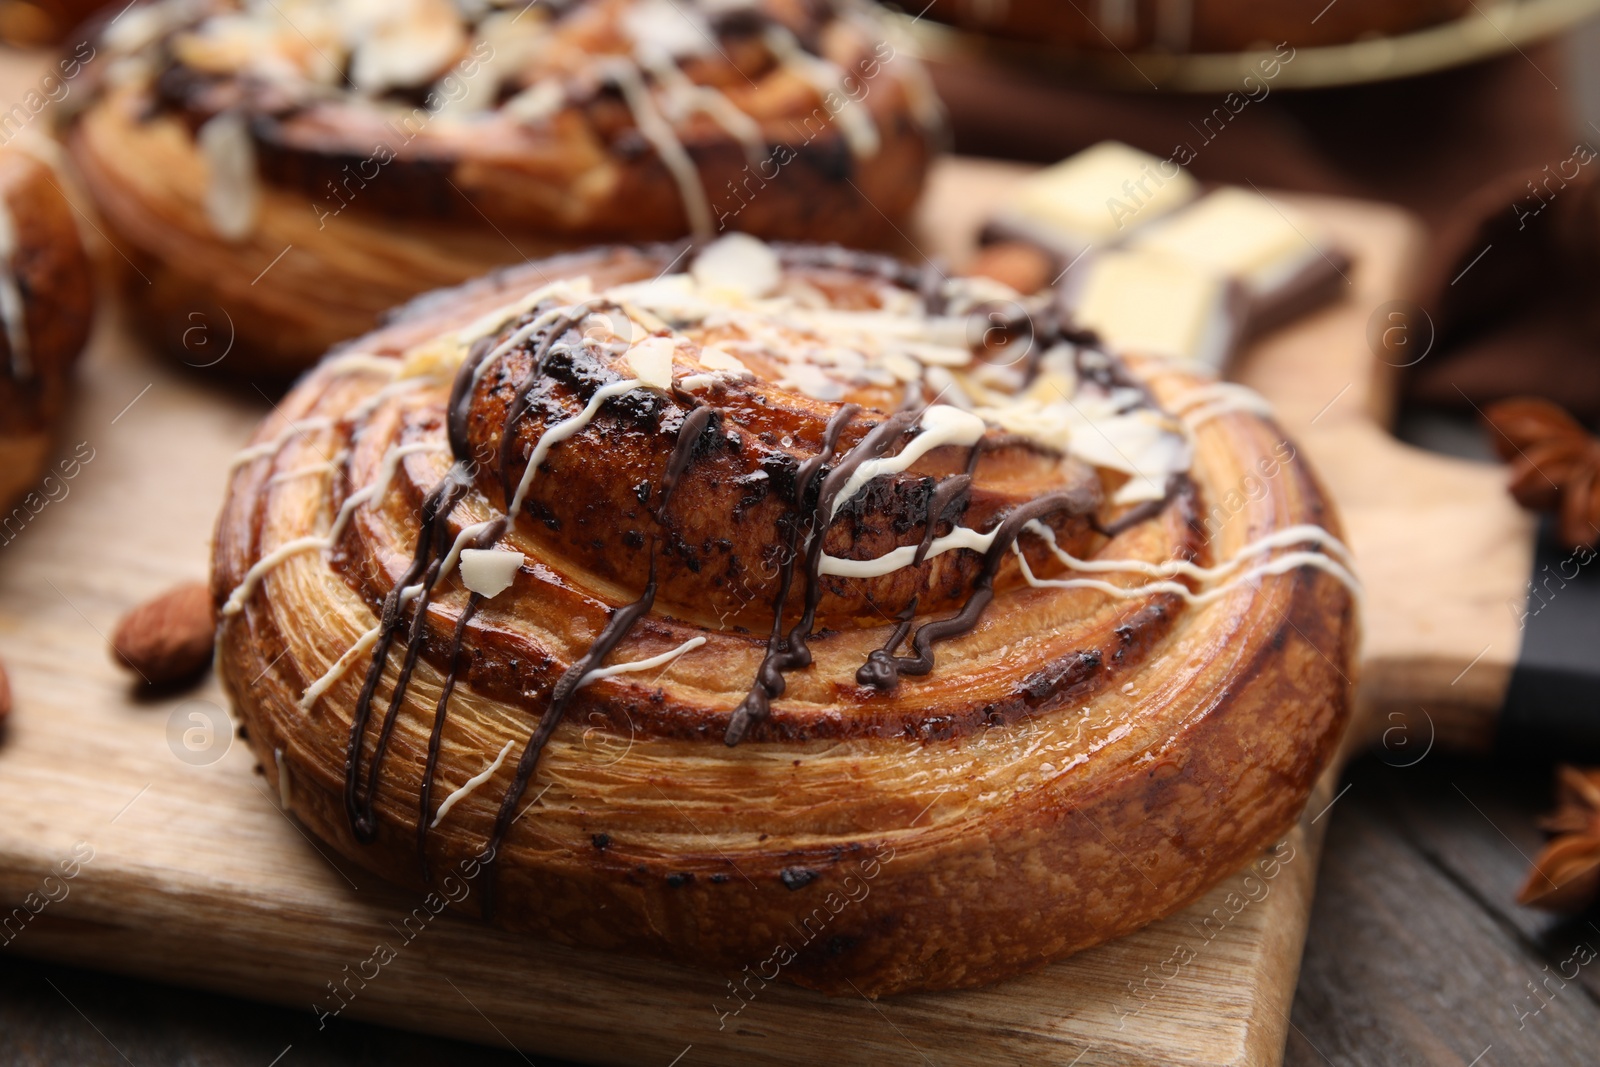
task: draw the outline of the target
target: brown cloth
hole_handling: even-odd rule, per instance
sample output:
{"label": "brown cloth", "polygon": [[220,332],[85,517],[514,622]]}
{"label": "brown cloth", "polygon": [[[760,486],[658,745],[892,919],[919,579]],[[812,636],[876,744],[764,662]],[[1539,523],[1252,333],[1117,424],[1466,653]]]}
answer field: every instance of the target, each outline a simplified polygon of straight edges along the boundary
{"label": "brown cloth", "polygon": [[1573,118],[1577,89],[1559,44],[1546,44],[1466,67],[1404,80],[1335,89],[1290,91],[1258,83],[1247,102],[1223,107],[1223,93],[1116,92],[1064,86],[1013,71],[944,65],[935,70],[961,152],[1040,161],[1054,161],[1104,139],[1116,139],[1166,158],[1182,144],[1194,151],[1190,171],[1203,180],[1394,201],[1421,216],[1432,234],[1432,254],[1415,298],[1433,321],[1438,335],[1432,352],[1408,373],[1406,395],[1412,402],[1467,409],[1513,394],[1545,394],[1587,419],[1600,416],[1600,133]]}

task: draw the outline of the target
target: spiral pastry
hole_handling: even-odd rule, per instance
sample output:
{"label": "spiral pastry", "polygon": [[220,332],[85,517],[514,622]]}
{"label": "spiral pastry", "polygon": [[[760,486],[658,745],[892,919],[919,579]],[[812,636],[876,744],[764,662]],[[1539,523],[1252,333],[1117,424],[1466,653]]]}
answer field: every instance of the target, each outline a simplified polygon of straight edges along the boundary
{"label": "spiral pastry", "polygon": [[1059,322],[1047,298],[828,247],[773,247],[737,234],[692,254],[670,247],[608,248],[530,264],[416,301],[388,326],[335,352],[295,388],[237,461],[214,543],[220,672],[260,759],[291,810],[345,855],[505,926],[578,945],[635,952],[846,993],[957,988],[1001,979],[1138,927],[1192,899],[1290,827],[1345,723],[1356,634],[1355,585],[1325,496],[1252,395],[1149,361],[1115,358]]}
{"label": "spiral pastry", "polygon": [[[73,369],[89,335],[93,306],[91,270],[72,210],[49,156],[50,145],[22,139],[0,149],[0,502],[9,507],[22,498],[16,512],[0,518],[0,542],[9,542],[32,515],[57,491],[45,486],[42,494],[26,494],[44,474],[56,431],[66,410]],[[69,478],[78,472],[74,462],[62,472]]]}
{"label": "spiral pastry", "polygon": [[334,343],[371,329],[380,313],[420,292],[466,280],[498,265],[609,240],[664,240],[736,229],[775,238],[884,244],[916,201],[941,126],[938,105],[921,68],[898,44],[877,10],[854,0],[393,0],[153,0],[120,14],[95,38],[99,58],[85,69],[93,99],[67,131],[72,155],[116,235],[153,286],[140,285],[138,308],[175,351],[194,311],[234,323],[236,370],[301,371]]}

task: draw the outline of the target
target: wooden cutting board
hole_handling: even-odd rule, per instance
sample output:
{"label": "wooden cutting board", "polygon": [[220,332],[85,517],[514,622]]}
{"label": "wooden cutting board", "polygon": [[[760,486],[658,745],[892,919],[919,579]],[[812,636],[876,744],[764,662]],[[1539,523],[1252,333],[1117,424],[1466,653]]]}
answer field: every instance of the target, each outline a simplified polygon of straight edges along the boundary
{"label": "wooden cutting board", "polygon": [[[1288,839],[1182,913],[1031,975],[982,990],[866,1001],[769,986],[736,1017],[718,1017],[729,977],[540,944],[445,914],[408,940],[400,924],[417,902],[331,855],[287,817],[227,725],[214,680],[193,691],[142,700],[107,658],[105,636],[126,609],[177,581],[205,576],[211,526],[229,459],[271,402],[253,388],[222,390],[207,371],[180,373],[127,338],[114,312],[102,321],[82,375],[81,399],[58,453],[93,455],[0,549],[0,654],[10,669],[17,705],[0,750],[0,906],[41,909],[0,934],[1,949],[304,1007],[338,1005],[331,992],[387,945],[395,957],[367,982],[349,981],[345,1015],[588,1062],[621,1064],[850,1063],[1272,1064],[1280,1061],[1331,792],[1329,776]],[[1369,586],[1364,701],[1371,708],[1445,694],[1458,650],[1508,636],[1466,610],[1442,615],[1428,606],[1428,582],[1441,591],[1456,563],[1503,567],[1519,584],[1527,568],[1508,536],[1528,526],[1503,500],[1496,474],[1405,451],[1375,428],[1391,397],[1365,340],[1372,309],[1404,293],[1420,246],[1419,228],[1395,209],[1358,203],[1294,198],[1354,253],[1348,298],[1261,343],[1242,360],[1239,376],[1267,391],[1338,497]],[[931,254],[960,258],[987,208],[1024,172],[1011,166],[952,160],[940,167],[914,240]],[[197,348],[196,363],[213,358],[227,343],[227,324],[198,321]]]}

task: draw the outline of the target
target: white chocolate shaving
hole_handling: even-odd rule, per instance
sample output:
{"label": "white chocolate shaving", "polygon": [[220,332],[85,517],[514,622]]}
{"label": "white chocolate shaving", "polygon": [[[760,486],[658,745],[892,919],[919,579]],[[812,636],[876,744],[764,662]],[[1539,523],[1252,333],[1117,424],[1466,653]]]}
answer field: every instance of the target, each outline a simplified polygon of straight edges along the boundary
{"label": "white chocolate shaving", "polygon": [[678,344],[674,338],[652,336],[646,338],[627,352],[627,361],[638,381],[644,385],[655,389],[666,390],[671,389],[673,357]]}
{"label": "white chocolate shaving", "polygon": [[701,349],[697,358],[701,364],[714,370],[724,371],[743,376],[752,375],[747,365],[736,357],[715,346],[708,346]]}
{"label": "white chocolate shaving", "polygon": [[493,599],[512,585],[526,558],[522,552],[478,549],[466,549],[461,552],[460,571],[463,582],[469,590],[486,598]]}
{"label": "white chocolate shaving", "polygon": [[197,143],[210,171],[204,201],[206,216],[216,234],[225,240],[240,241],[254,230],[259,208],[260,192],[257,184],[255,154],[247,119],[241,112],[221,112],[201,126],[196,136]]}
{"label": "white chocolate shaving", "polygon": [[691,276],[702,291],[712,298],[728,295],[749,299],[767,296],[777,289],[782,273],[778,257],[765,242],[742,233],[731,233],[710,244],[695,258],[690,271]]}

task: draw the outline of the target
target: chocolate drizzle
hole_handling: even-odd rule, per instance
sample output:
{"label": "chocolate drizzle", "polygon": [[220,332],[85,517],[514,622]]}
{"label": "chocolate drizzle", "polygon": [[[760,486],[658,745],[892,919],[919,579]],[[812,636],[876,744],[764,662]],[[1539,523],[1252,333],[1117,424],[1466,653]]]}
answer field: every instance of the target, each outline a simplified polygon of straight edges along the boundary
{"label": "chocolate drizzle", "polygon": [[456,684],[466,631],[483,599],[478,593],[472,593],[457,622],[452,639],[446,674],[436,708],[422,780],[420,785],[417,841],[418,859],[424,883],[431,883],[431,875],[426,852],[427,839],[432,823],[432,804],[433,786],[448,706]]}
{"label": "chocolate drizzle", "polygon": [[[814,586],[808,561],[807,614],[787,637],[783,636],[782,625],[798,556],[800,525],[798,514],[790,524],[781,569],[779,587],[774,599],[772,628],[767,651],[750,690],[733,715],[725,734],[725,743],[731,746],[742,740],[751,725],[765,718],[769,712],[771,699],[782,694],[785,688],[783,672],[807,664],[811,659],[803,637],[815,620],[811,591]],[[802,508],[813,481],[834,453],[840,435],[860,410],[856,404],[844,404],[827,422],[821,451],[801,465],[795,477],[794,500],[797,510]],[[824,507],[820,492],[806,524],[807,538],[820,544],[824,519]]]}
{"label": "chocolate drizzle", "polygon": [[[585,675],[600,666],[618,643],[626,637],[638,620],[650,612],[657,592],[656,566],[659,555],[659,537],[652,546],[649,579],[639,599],[616,610],[583,656],[566,669],[553,687],[549,704],[520,756],[513,781],[503,799],[486,852],[489,872],[484,885],[483,909],[485,918],[493,914],[493,870],[505,837],[518,816],[515,811],[532,779],[538,759]],[[671,497],[690,461],[702,435],[716,413],[709,406],[693,410],[684,418],[660,485],[660,501],[655,514],[658,525],[666,526]]]}
{"label": "chocolate drizzle", "polygon": [[[413,558],[384,601],[364,686],[353,713],[346,762],[345,803],[353,833],[363,843],[377,838],[375,803],[383,761],[418,658],[425,649],[429,606],[454,547],[490,548],[504,536],[521,505],[515,470],[518,424],[534,409],[536,387],[556,373],[552,357],[592,312],[618,305],[596,298],[562,310],[546,303],[506,325],[511,340],[475,342],[459,370],[447,405],[447,431],[455,463],[423,501]],[[842,404],[827,421],[819,449],[796,468],[788,493],[792,510],[779,522],[781,560],[765,654],[745,697],[731,715],[722,739],[734,747],[771,716],[772,702],[786,692],[785,674],[812,665],[811,639],[824,593],[825,544],[834,519],[850,502],[840,498],[865,464],[882,458],[914,432],[928,407],[921,383],[911,386],[904,406],[873,425],[840,457],[839,441],[863,412],[857,404]],[[672,550],[669,509],[676,491],[706,442],[719,440],[718,412],[676,388],[670,394],[682,415],[660,480],[638,485],[639,503],[654,506],[647,581],[637,599],[613,610],[585,652],[561,672],[519,756],[510,785],[501,799],[484,853],[483,913],[493,914],[495,866],[546,748],[587,676],[599,668],[655,605],[660,560]],[[1175,476],[1162,500],[1139,505],[1107,525],[1094,520],[1099,494],[1088,486],[1059,490],[1011,508],[994,519],[978,572],[957,613],[916,626],[918,595],[898,610],[894,630],[855,672],[858,685],[882,691],[933,669],[935,644],[971,632],[994,597],[994,583],[1004,560],[1029,522],[1064,516],[1088,516],[1090,526],[1107,537],[1158,515],[1188,481]],[[417,851],[423,879],[429,881],[427,850],[443,731],[458,678],[472,663],[464,653],[466,636],[485,599],[474,591],[456,621],[445,658],[443,686],[434,713],[418,802]],[[474,395],[486,361],[514,343],[530,346],[530,369],[514,386],[497,446],[474,458],[470,435]],[[959,524],[969,509],[978,465],[989,439],[971,445],[964,469],[929,485],[913,567],[925,563],[941,532]],[[504,496],[505,513],[467,529],[452,543],[448,516],[479,479],[481,461],[498,460],[494,476]],[[370,768],[363,768],[363,751],[376,693],[396,638],[405,624],[406,647],[371,755]],[[944,296],[932,273],[874,259],[868,265],[921,295],[928,313],[938,314]],[[1080,375],[1106,388],[1138,384],[1113,357],[1078,352]],[[835,250],[785,251],[782,257],[864,269],[860,255]],[[785,628],[797,582],[805,589],[797,619]],[[1092,342],[1066,332],[1052,319],[1046,332],[1075,344]],[[1140,388],[1141,403],[1155,404],[1149,393]],[[910,652],[898,654],[909,636]]]}
{"label": "chocolate drizzle", "polygon": [[365,844],[375,839],[377,830],[373,812],[379,774],[403,691],[416,657],[409,652],[373,754],[372,768],[365,792],[361,788],[361,753],[373,698],[388,661],[388,654],[402,621],[405,590],[424,578],[410,641],[416,647],[431,592],[431,580],[437,577],[440,559],[435,557],[438,543],[448,537],[448,515],[470,486],[463,464],[457,464],[424,499],[416,548],[410,565],[385,598],[380,619],[379,633],[362,690],[354,710],[346,758],[345,806],[355,837]]}
{"label": "chocolate drizzle", "polygon": [[904,638],[910,620],[903,620],[886,646],[871,653],[856,675],[857,683],[883,691],[896,685],[902,675],[925,676],[933,667],[932,646],[937,642],[967,633],[976,625],[993,596],[993,580],[1002,560],[1028,522],[1061,513],[1082,514],[1093,508],[1096,502],[1075,490],[1063,490],[1042,497],[1016,508],[1001,522],[985,555],[983,567],[962,610],[951,618],[929,622],[918,628],[912,640],[914,656],[895,657],[894,650]]}

